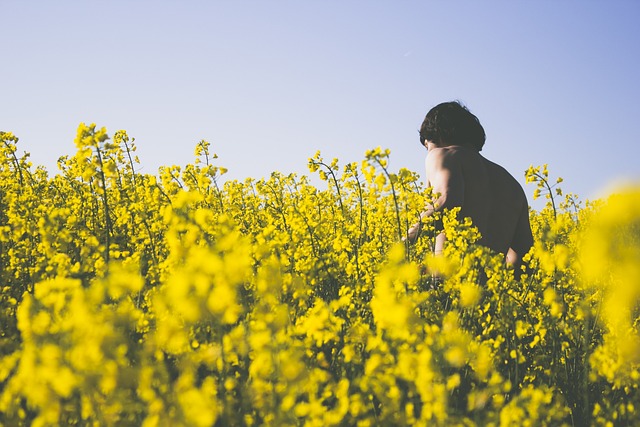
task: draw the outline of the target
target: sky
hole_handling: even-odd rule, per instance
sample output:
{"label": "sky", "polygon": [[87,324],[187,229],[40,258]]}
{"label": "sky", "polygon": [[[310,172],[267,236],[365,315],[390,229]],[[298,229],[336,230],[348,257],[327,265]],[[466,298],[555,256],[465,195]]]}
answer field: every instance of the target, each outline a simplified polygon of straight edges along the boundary
{"label": "sky", "polygon": [[106,127],[110,135],[123,128],[136,142],[142,173],[156,174],[159,166],[193,163],[196,142],[205,139],[219,156],[216,163],[229,169],[228,179],[262,178],[273,172],[308,174],[307,161],[319,149],[325,159],[339,158],[341,164],[364,159],[364,152],[378,146],[391,149],[390,170],[409,168],[424,177],[425,149],[419,144],[418,129],[428,110],[443,101],[460,100],[479,118],[488,136],[482,155],[503,166],[522,183],[530,200],[535,187],[523,183],[527,166],[548,164],[552,178],[563,177],[562,190],[577,194],[583,200],[604,196],[622,182],[640,182],[640,1],[555,0],[527,1],[298,0],[152,1],[34,1],[0,0],[0,53],[0,129],[19,136],[19,152],[29,152],[33,161],[55,174],[57,158],[75,153],[74,137],[81,121]]}

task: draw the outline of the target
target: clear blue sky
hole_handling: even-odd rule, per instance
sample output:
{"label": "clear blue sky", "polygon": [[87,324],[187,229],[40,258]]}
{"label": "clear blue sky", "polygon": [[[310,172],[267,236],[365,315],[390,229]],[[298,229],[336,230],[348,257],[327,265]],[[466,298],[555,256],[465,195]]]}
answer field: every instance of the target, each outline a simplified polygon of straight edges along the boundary
{"label": "clear blue sky", "polygon": [[[531,164],[549,163],[552,175],[564,177],[563,189],[591,199],[613,182],[640,177],[640,1],[320,1],[39,1],[0,0],[0,53],[0,128],[20,136],[20,150],[31,152],[33,161],[55,172],[57,157],[74,152],[73,138],[80,121],[106,126],[110,134],[122,128],[136,139],[144,172],[156,173],[159,165],[192,163],[194,145],[201,139],[209,140],[232,178],[263,177],[273,171],[307,173],[306,160],[320,149],[327,160],[337,156],[342,162],[362,160],[365,151],[378,145],[392,150],[391,169],[406,167],[422,174],[425,152],[418,142],[418,128],[428,109],[443,101],[460,99],[479,117],[488,135],[483,155],[503,165],[524,184],[523,171]],[[524,187],[530,197],[534,188]]]}

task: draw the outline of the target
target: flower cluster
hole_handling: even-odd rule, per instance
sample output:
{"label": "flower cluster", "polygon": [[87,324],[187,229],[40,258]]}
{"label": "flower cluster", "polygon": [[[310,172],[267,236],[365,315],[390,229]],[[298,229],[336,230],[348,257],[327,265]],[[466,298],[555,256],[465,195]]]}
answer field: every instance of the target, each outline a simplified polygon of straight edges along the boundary
{"label": "flower cluster", "polygon": [[[389,150],[368,150],[363,161],[340,166],[338,160],[325,161],[319,152],[309,159],[309,170],[327,183],[323,189],[313,185],[308,177],[276,172],[266,179],[223,180],[226,169],[218,165],[207,141],[197,143],[192,165],[162,167],[157,175],[141,174],[134,141],[122,130],[109,137],[106,130],[81,124],[76,138],[77,154],[59,159],[59,173],[52,176],[18,152],[18,139],[12,133],[0,132],[0,425],[31,426],[81,425],[146,426],[304,425],[309,426],[356,425],[635,425],[639,423],[640,335],[640,192],[632,188],[584,207],[575,195],[566,195],[550,180],[547,166],[529,168],[525,177],[548,202],[542,210],[529,212],[536,242],[521,273],[516,276],[503,257],[476,243],[480,237],[470,220],[458,218],[455,210],[424,219],[419,238],[412,244],[404,237],[434,196],[409,169],[391,170]],[[448,240],[442,257],[432,255],[437,221],[443,223]]]}

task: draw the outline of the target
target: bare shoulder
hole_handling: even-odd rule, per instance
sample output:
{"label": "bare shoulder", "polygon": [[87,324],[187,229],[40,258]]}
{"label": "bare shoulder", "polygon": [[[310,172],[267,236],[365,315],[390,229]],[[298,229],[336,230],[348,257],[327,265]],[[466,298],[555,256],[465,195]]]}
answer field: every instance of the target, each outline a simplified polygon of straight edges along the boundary
{"label": "bare shoulder", "polygon": [[450,146],[445,147],[439,147],[431,149],[428,154],[426,158],[426,162],[427,166],[436,167],[441,167],[445,166],[450,163],[458,161],[458,157],[460,156],[460,150],[456,147]]}
{"label": "bare shoulder", "polygon": [[426,159],[426,164],[427,170],[437,170],[441,169],[448,170],[459,169],[471,172],[482,168],[482,157],[479,152],[465,147],[457,146],[447,146],[430,149]]}
{"label": "bare shoulder", "polygon": [[458,153],[462,151],[461,147],[457,146],[446,146],[444,147],[436,147],[429,150],[429,156],[440,157],[454,156],[458,154]]}

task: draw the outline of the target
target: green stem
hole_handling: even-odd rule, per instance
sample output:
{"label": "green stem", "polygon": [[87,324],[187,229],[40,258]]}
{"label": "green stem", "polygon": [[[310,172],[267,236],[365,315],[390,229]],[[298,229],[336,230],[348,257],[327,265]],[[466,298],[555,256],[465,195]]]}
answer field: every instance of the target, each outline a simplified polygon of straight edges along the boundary
{"label": "green stem", "polygon": [[376,162],[379,164],[386,176],[390,183],[393,198],[394,202],[397,222],[398,232],[398,237],[400,241],[403,236],[402,228],[397,197],[395,190],[395,185],[394,187],[393,181],[385,166],[382,164],[378,158],[375,158]]}
{"label": "green stem", "polygon": [[100,170],[99,172],[102,185],[102,198],[104,206],[106,229],[105,239],[106,241],[105,255],[105,259],[108,265],[110,257],[110,237],[112,230],[112,223],[111,225],[109,206],[107,196],[107,190],[102,158],[101,151],[98,145],[96,143],[96,149],[97,157],[99,162]]}

